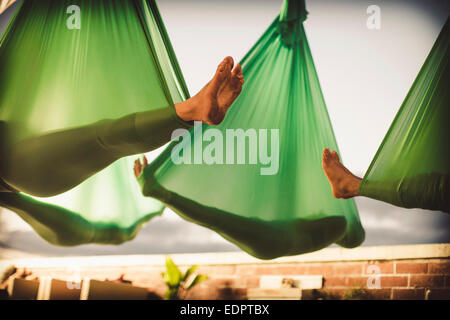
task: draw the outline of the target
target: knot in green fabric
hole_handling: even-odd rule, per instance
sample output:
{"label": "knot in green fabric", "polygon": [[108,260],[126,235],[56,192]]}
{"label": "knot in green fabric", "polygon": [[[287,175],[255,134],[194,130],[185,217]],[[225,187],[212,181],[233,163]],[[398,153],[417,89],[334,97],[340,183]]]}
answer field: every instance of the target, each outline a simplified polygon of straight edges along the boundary
{"label": "knot in green fabric", "polygon": [[305,6],[305,0],[284,0],[280,13],[279,18],[277,29],[282,38],[283,43],[287,46],[290,47],[297,43],[300,39],[301,32],[298,31],[302,28],[303,21],[305,21],[308,13]]}

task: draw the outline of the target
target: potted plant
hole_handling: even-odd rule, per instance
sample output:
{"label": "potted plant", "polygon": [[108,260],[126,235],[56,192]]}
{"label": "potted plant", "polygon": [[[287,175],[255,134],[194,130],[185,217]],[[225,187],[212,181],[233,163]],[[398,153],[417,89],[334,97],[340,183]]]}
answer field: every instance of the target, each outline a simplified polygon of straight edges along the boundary
{"label": "potted plant", "polygon": [[208,278],[206,275],[197,275],[193,278],[193,274],[198,267],[198,265],[192,266],[183,274],[177,266],[169,256],[166,256],[166,272],[162,272],[162,276],[164,281],[168,288],[164,296],[165,300],[179,300],[186,296],[187,292],[195,286]]}

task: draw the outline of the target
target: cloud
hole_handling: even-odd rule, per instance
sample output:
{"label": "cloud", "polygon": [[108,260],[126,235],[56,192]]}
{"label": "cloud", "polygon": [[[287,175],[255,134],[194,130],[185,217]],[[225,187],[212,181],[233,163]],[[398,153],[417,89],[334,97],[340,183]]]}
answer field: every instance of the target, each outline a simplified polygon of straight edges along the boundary
{"label": "cloud", "polygon": [[396,207],[392,205],[378,201],[366,198],[358,198],[357,203],[359,210],[362,223],[366,231],[366,240],[363,245],[378,245],[424,243],[435,243],[450,242],[450,215],[446,213],[427,210],[415,209],[407,209]]}

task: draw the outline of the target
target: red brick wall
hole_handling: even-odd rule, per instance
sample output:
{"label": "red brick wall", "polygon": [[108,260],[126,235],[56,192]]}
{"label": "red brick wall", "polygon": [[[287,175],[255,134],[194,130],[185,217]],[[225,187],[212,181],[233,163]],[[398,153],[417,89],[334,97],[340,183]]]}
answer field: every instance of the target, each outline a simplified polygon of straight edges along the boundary
{"label": "red brick wall", "polygon": [[[335,292],[341,295],[349,288],[354,287],[360,287],[367,288],[367,281],[370,276],[375,276],[368,272],[368,266],[373,265],[378,266],[380,271],[379,280],[380,288],[369,291],[381,299],[424,299],[427,291],[429,299],[450,299],[450,260],[419,260],[393,261],[383,262],[345,263],[343,267],[336,265],[333,270],[325,274],[324,287],[332,292]],[[346,267],[349,271],[338,272]]]}
{"label": "red brick wall", "polygon": [[[375,266],[379,268],[380,289],[369,289],[365,291],[370,297],[378,299],[439,299],[450,299],[450,259],[417,259],[415,260],[406,260],[347,262],[301,263],[263,263],[239,265],[200,266],[198,273],[209,275],[210,279],[202,283],[191,291],[186,298],[199,299],[246,299],[247,288],[255,288],[259,286],[260,277],[264,275],[285,275],[288,279],[290,275],[322,275],[324,279],[323,288],[311,295],[311,292],[305,292],[304,297],[317,297],[317,293],[334,295],[335,298],[342,298],[354,288],[367,288],[367,280],[374,275],[369,272],[369,266]],[[145,287],[162,296],[166,288],[160,275],[164,268],[151,266],[125,266],[123,267],[85,267],[80,270],[80,277],[88,276],[91,278],[100,280],[117,278],[122,274],[135,285]],[[31,270],[35,276],[50,276],[61,279],[67,279],[74,274],[72,269],[70,274],[66,268],[36,268]]]}

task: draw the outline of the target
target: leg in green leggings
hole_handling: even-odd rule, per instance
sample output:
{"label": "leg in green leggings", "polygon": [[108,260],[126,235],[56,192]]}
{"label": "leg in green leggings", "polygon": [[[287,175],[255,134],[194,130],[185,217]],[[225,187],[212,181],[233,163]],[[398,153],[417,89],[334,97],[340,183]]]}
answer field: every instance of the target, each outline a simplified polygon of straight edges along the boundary
{"label": "leg in green leggings", "polygon": [[7,184],[16,189],[29,194],[43,197],[56,195],[72,188],[120,158],[134,154],[143,153],[157,148],[170,140],[172,131],[182,126],[188,126],[182,120],[177,121],[175,111],[170,107],[141,113],[132,114],[116,120],[103,120],[90,125],[54,132],[25,140],[7,147],[6,153],[8,156],[2,172],[2,178]]}
{"label": "leg in green leggings", "polygon": [[387,202],[401,207],[410,208],[420,208],[432,210],[437,210],[450,213],[450,176],[444,174],[430,173],[428,174],[421,174],[411,178],[406,178],[401,181],[388,181],[384,182],[363,180],[359,189],[359,195]]}
{"label": "leg in green leggings", "polygon": [[60,246],[72,246],[91,243],[100,244],[120,244],[134,238],[145,223],[153,217],[159,214],[159,212],[144,216],[139,220],[134,222],[132,225],[125,227],[112,223],[90,222],[77,213],[58,206],[39,201],[20,193],[10,192],[4,192],[0,194],[0,206],[8,209],[14,212],[18,215],[33,228],[33,230],[49,243]]}
{"label": "leg in green leggings", "polygon": [[195,96],[181,103],[161,109],[132,114],[115,120],[103,120],[93,124],[54,132],[24,140],[7,146],[0,173],[0,177],[3,181],[3,185],[7,184],[10,188],[33,195],[43,197],[56,195],[71,189],[120,158],[131,155],[148,152],[161,146],[170,140],[172,132],[177,128],[189,126],[187,121],[198,120],[212,124],[219,124],[223,119],[226,112],[241,91],[243,82],[241,67],[237,65],[233,70],[233,61],[232,57],[226,57],[219,66],[212,80]]}
{"label": "leg in green leggings", "polygon": [[398,206],[408,208],[420,208],[432,210],[437,210],[450,213],[450,176],[447,174],[432,173],[422,174],[416,176],[394,181],[367,181],[355,176],[346,168],[342,165],[336,152],[325,149],[323,153],[322,165],[325,173],[331,185],[333,195],[337,198],[347,199],[357,196],[363,196],[386,202]]}
{"label": "leg in green leggings", "polygon": [[[198,120],[211,124],[220,123],[224,117],[226,112],[241,91],[243,82],[241,69],[238,64],[233,70],[233,60],[228,56],[220,65],[213,79],[198,94],[184,102],[158,110],[132,114],[115,120],[103,120],[93,124],[50,133],[5,146],[5,140],[0,140],[1,159],[0,178],[0,206],[14,211],[36,231],[43,238],[54,245],[71,246],[89,243],[110,244],[117,244],[133,239],[143,224],[157,214],[147,215],[131,225],[125,227],[110,223],[94,223],[87,220],[77,213],[64,208],[39,201],[18,192],[22,191],[36,196],[49,196],[66,191],[75,186],[121,157],[149,151],[161,146],[170,140],[173,130],[191,125],[186,121]],[[0,121],[0,136],[4,136],[4,126]]]}

